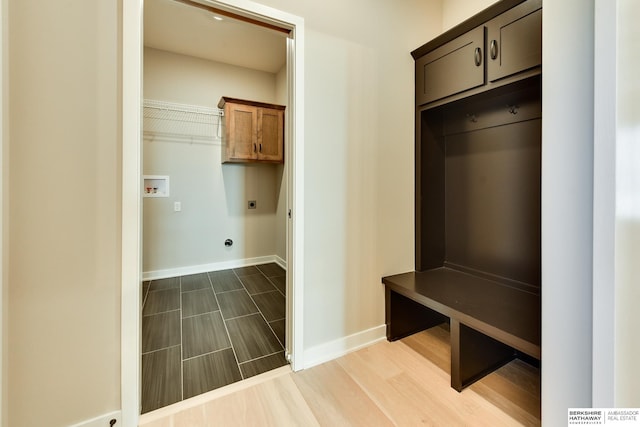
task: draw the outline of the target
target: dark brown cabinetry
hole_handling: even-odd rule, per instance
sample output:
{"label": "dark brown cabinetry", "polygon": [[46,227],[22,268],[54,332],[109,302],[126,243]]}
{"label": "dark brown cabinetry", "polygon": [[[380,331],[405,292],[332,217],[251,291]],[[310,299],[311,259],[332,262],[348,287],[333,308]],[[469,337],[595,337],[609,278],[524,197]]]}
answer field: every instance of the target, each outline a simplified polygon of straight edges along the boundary
{"label": "dark brown cabinetry", "polygon": [[261,103],[233,98],[223,97],[217,107],[224,109],[225,129],[223,137],[222,158],[222,163],[262,162],[267,163],[284,163],[284,106]]}
{"label": "dark brown cabinetry", "polygon": [[540,1],[528,1],[500,15],[487,23],[487,75],[490,82],[497,80],[540,65],[542,58],[542,11]]}
{"label": "dark brown cabinetry", "polygon": [[416,60],[416,103],[420,105],[485,84],[484,59],[484,27],[479,27]]}
{"label": "dark brown cabinetry", "polygon": [[517,356],[532,362],[541,358],[540,315],[541,271],[540,204],[541,160],[541,0],[503,0],[413,52],[416,61],[415,172],[415,271],[385,277],[387,338],[393,340],[443,322],[449,322],[451,333],[451,385],[458,391]]}
{"label": "dark brown cabinetry", "polygon": [[[480,25],[425,53],[425,49],[421,48],[412,53],[415,59],[416,105],[424,105],[450,97],[454,99],[510,83],[539,73],[542,58],[541,49],[541,23],[542,17],[541,0],[529,0],[499,14],[487,22]],[[505,7],[503,2],[497,6]],[[507,5],[515,3],[511,0]]]}

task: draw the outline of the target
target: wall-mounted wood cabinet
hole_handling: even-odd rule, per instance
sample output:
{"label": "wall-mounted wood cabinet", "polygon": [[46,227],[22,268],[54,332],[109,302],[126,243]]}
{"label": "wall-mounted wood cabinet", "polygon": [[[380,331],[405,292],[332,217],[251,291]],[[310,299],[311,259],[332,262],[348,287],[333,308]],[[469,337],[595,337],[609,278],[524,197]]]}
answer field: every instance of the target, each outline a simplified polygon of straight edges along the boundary
{"label": "wall-mounted wood cabinet", "polygon": [[514,7],[486,22],[433,49],[429,49],[426,45],[412,53],[416,61],[416,105],[424,105],[459,94],[470,95],[540,73],[542,57],[541,36],[542,5],[540,0],[529,0]]}
{"label": "wall-mounted wood cabinet", "polygon": [[224,110],[224,121],[225,125],[222,148],[222,163],[243,163],[247,162],[270,163],[284,163],[284,106],[250,101],[226,97],[222,97],[217,106]]}

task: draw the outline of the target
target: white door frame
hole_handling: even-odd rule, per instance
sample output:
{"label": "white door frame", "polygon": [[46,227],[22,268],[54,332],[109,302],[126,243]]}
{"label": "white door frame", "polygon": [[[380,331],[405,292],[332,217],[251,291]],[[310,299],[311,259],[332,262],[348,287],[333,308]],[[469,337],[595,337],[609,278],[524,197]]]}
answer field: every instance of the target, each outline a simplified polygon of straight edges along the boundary
{"label": "white door frame", "polygon": [[[140,311],[141,293],[141,134],[143,23],[143,12],[144,0],[128,0],[123,2],[122,69],[122,267],[121,287],[121,401],[123,426],[137,426],[140,412],[141,352],[141,315]],[[291,37],[287,43],[288,113],[287,135],[289,139],[289,160],[287,170],[292,197],[287,203],[293,214],[287,225],[287,313],[291,330],[288,336],[287,350],[291,358],[291,368],[295,371],[303,368],[303,302],[304,266],[303,260],[304,234],[304,175],[303,170],[304,142],[304,20],[300,17],[246,0],[199,0],[204,3],[244,16],[290,29]]]}

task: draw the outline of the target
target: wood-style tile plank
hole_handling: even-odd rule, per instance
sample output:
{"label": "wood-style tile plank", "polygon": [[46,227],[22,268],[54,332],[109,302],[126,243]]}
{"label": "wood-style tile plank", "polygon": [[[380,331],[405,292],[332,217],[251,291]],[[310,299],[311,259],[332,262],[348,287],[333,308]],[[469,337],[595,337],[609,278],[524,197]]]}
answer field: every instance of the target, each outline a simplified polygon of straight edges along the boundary
{"label": "wood-style tile plank", "polygon": [[285,330],[286,326],[285,319],[280,319],[282,320],[278,320],[270,322],[269,321],[269,325],[272,329],[283,347],[285,347]]}
{"label": "wood-style tile plank", "polygon": [[213,292],[211,289],[202,289],[194,291],[182,293],[182,318],[195,315],[202,314],[219,310],[217,302]]}
{"label": "wood-style tile plank", "polygon": [[242,277],[247,275],[251,275],[260,274],[260,271],[254,266],[249,266],[245,267],[242,267],[233,269],[233,271],[239,276],[237,277]]}
{"label": "wood-style tile plank", "polygon": [[286,295],[286,276],[275,276],[273,277],[269,277],[269,279],[280,292],[284,295]]}
{"label": "wood-style tile plank", "polygon": [[284,319],[285,315],[285,299],[280,292],[273,290],[275,291],[256,294],[252,296],[255,303],[264,316],[267,322]]}
{"label": "wood-style tile plank", "polygon": [[253,275],[248,275],[240,277],[240,279],[249,294],[253,294],[276,290],[275,286],[262,274],[255,274]]}
{"label": "wood-style tile plank", "polygon": [[218,301],[223,315],[226,320],[233,318],[250,314],[257,313],[258,309],[251,298],[244,289],[236,291],[233,291],[217,294]]}
{"label": "wood-style tile plank", "polygon": [[149,289],[150,287],[150,281],[143,281],[142,286],[142,290],[141,301],[143,301],[143,305]]}
{"label": "wood-style tile plank", "polygon": [[146,316],[174,310],[180,310],[180,293],[179,289],[167,289],[165,290],[150,291],[147,296],[143,309],[143,316]]}
{"label": "wood-style tile plank", "polygon": [[169,348],[142,355],[142,389],[141,404],[143,413],[169,405],[182,400],[181,373],[181,365],[180,346]]}
{"label": "wood-style tile plank", "polygon": [[172,289],[180,289],[180,282],[178,277],[172,277],[174,278],[169,278],[153,280],[150,282],[150,286],[149,290],[152,291]]}
{"label": "wood-style tile plank", "polygon": [[144,353],[181,344],[180,329],[180,310],[168,312],[149,316],[142,317],[142,352]]}
{"label": "wood-style tile plank", "polygon": [[208,273],[214,289],[216,293],[218,293],[236,290],[240,290],[245,289],[235,273],[231,270],[223,270],[225,271],[211,272]]}
{"label": "wood-style tile plank", "polygon": [[183,276],[180,278],[181,282],[181,288],[182,292],[194,291],[194,290],[211,288],[211,284],[209,280],[209,276],[205,273],[200,273],[202,274],[198,274]]}
{"label": "wood-style tile plank", "polygon": [[226,385],[238,381],[243,380],[232,349],[227,349],[197,357],[184,361],[183,367],[184,373],[184,398],[186,399]]}
{"label": "wood-style tile plank", "polygon": [[243,376],[245,379],[286,365],[287,361],[284,356],[284,352],[279,352],[279,353],[239,364]]}
{"label": "wood-style tile plank", "polygon": [[219,311],[186,318],[182,320],[182,334],[183,358],[186,359],[223,349],[230,347],[230,343],[226,331],[225,326]]}
{"label": "wood-style tile plank", "polygon": [[286,273],[284,269],[277,264],[275,263],[270,263],[266,264],[258,265],[256,267],[267,277],[280,276],[284,276]]}
{"label": "wood-style tile plank", "polygon": [[283,349],[279,342],[269,327],[260,314],[253,315],[227,320],[226,323],[239,363],[241,363],[264,356],[272,354]]}

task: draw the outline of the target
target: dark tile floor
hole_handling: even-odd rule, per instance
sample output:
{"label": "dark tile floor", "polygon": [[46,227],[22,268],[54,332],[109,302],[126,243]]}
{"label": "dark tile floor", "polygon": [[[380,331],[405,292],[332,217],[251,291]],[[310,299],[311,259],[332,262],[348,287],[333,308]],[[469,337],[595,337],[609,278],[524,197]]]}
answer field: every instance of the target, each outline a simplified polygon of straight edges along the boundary
{"label": "dark tile floor", "polygon": [[142,357],[142,413],[148,412],[231,383],[283,366],[287,363],[284,356],[285,304],[285,271],[276,264],[272,263],[263,265],[143,282]]}

